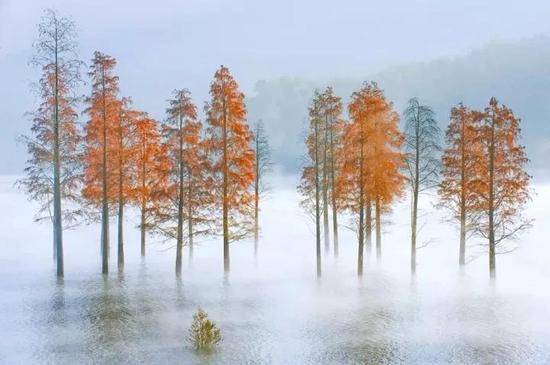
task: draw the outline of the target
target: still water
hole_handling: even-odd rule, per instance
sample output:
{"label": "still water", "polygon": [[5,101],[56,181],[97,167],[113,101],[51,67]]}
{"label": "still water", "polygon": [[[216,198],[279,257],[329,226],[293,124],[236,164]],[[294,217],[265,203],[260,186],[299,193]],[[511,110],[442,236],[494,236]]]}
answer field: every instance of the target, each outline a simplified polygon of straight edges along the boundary
{"label": "still water", "polygon": [[[533,229],[516,244],[521,247],[512,253],[497,257],[497,282],[489,283],[483,247],[472,241],[469,250],[474,256],[463,272],[457,269],[457,231],[441,221],[442,215],[425,203],[421,236],[428,245],[419,252],[419,265],[415,279],[410,277],[408,263],[408,202],[401,202],[385,223],[382,261],[371,256],[365,263],[365,274],[360,280],[356,275],[356,243],[354,233],[344,228],[350,222],[342,217],[339,258],[334,257],[332,247],[323,255],[323,276],[317,280],[315,272],[313,225],[298,207],[294,178],[280,178],[264,206],[262,222],[263,229],[258,256],[254,257],[253,243],[249,241],[234,243],[231,249],[231,274],[224,276],[220,239],[200,241],[192,261],[186,256],[182,277],[178,279],[173,275],[175,249],[150,236],[146,260],[139,257],[139,235],[131,218],[126,224],[126,266],[123,274],[116,271],[116,248],[111,251],[112,271],[107,278],[100,274],[99,226],[87,226],[65,233],[66,275],[63,281],[55,280],[51,253],[50,225],[32,223],[34,206],[12,187],[13,178],[4,176],[0,181],[0,205],[3,211],[0,221],[0,364],[36,363],[75,364],[157,363],[162,364],[377,364],[381,363],[426,364],[550,364],[550,257],[548,220],[550,188],[540,186],[528,213],[537,220]],[[201,306],[221,328],[224,339],[218,351],[208,355],[195,354],[187,339],[193,313]]]}

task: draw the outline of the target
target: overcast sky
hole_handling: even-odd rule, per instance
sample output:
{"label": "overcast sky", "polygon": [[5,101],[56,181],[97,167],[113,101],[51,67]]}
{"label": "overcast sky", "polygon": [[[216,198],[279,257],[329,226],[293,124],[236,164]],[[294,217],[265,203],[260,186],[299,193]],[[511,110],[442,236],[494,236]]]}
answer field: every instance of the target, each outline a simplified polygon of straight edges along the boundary
{"label": "overcast sky", "polygon": [[[200,107],[207,96],[209,82],[216,68],[221,64],[228,65],[245,92],[252,92],[255,81],[283,76],[323,79],[371,74],[392,65],[462,55],[487,43],[513,41],[537,35],[550,35],[550,2],[529,0],[515,1],[493,0],[392,0],[380,1],[350,0],[332,1],[316,0],[298,1],[286,0],[270,1],[248,0],[220,1],[216,0],[142,1],[101,0],[89,1],[61,0],[0,0],[0,144],[0,152],[5,156],[13,150],[20,154],[22,147],[13,147],[15,137],[27,129],[30,123],[22,115],[33,108],[34,99],[27,88],[37,75],[27,63],[37,31],[37,24],[45,8],[53,8],[61,15],[71,15],[78,25],[82,60],[89,61],[95,49],[117,57],[122,94],[133,97],[136,107],[150,112],[154,117],[161,118],[165,108],[165,101],[173,88],[189,87]],[[13,163],[0,158],[0,173],[13,170]]]}

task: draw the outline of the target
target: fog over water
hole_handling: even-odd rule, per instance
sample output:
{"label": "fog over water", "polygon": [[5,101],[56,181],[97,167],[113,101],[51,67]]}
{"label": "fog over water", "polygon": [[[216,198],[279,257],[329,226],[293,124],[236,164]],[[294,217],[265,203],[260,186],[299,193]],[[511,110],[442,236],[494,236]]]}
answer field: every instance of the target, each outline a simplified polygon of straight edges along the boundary
{"label": "fog over water", "polygon": [[[434,210],[426,197],[422,212],[421,242],[431,242],[419,251],[417,274],[413,280],[409,272],[409,206],[407,200],[397,204],[384,228],[382,261],[378,264],[375,257],[366,260],[363,278],[356,277],[356,238],[354,232],[341,227],[340,254],[337,260],[331,251],[323,256],[323,276],[316,279],[314,225],[298,206],[297,176],[273,176],[271,197],[262,204],[262,236],[258,257],[254,258],[253,242],[247,240],[231,244],[231,274],[224,278],[221,239],[203,240],[190,263],[185,250],[182,279],[176,279],[174,273],[175,249],[154,237],[149,237],[147,257],[142,261],[139,255],[139,234],[131,213],[126,225],[126,264],[124,274],[118,274],[116,268],[116,229],[112,229],[111,272],[105,279],[101,274],[98,225],[85,226],[65,233],[65,280],[56,281],[51,255],[51,225],[31,223],[36,206],[13,187],[14,176],[0,177],[0,231],[0,363],[74,363],[256,364],[459,363],[550,364],[550,343],[549,242],[550,185],[534,184],[535,195],[526,215],[536,219],[534,227],[509,247],[519,246],[514,252],[497,256],[497,281],[489,283],[487,256],[476,240],[470,241],[469,253],[480,252],[461,273],[458,268],[458,232],[452,225],[442,222],[443,212]],[[200,307],[205,309],[221,329],[224,339],[219,350],[211,355],[195,354],[187,340],[192,315]],[[342,225],[350,224],[347,218],[341,218]]]}

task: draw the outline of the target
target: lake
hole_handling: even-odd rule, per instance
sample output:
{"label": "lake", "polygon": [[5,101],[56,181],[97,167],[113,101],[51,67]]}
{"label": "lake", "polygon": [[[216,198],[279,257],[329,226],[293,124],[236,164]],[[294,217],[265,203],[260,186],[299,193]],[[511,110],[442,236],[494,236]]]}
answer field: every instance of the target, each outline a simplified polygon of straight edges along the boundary
{"label": "lake", "polygon": [[[463,271],[458,268],[458,233],[456,227],[442,221],[445,213],[433,209],[426,196],[423,206],[421,241],[430,243],[419,251],[417,274],[412,279],[409,272],[409,202],[399,202],[384,224],[382,261],[372,256],[366,260],[363,278],[356,276],[356,234],[344,227],[351,224],[349,218],[341,217],[340,255],[335,259],[332,250],[323,254],[323,275],[316,278],[314,226],[298,205],[297,177],[274,177],[274,189],[263,205],[261,238],[258,256],[254,257],[253,242],[246,240],[231,244],[231,273],[224,276],[221,238],[213,238],[199,242],[191,262],[185,250],[183,273],[179,279],[174,276],[175,250],[172,243],[164,243],[157,237],[149,237],[146,260],[140,258],[139,233],[131,213],[126,225],[126,264],[124,274],[116,271],[116,224],[112,225],[111,273],[106,277],[101,275],[98,225],[80,227],[65,233],[65,279],[57,281],[51,256],[51,225],[32,223],[35,206],[13,187],[13,176],[0,177],[0,229],[2,233],[0,256],[0,363],[113,364],[121,363],[198,364],[494,364],[550,364],[550,298],[548,282],[550,275],[550,231],[549,216],[550,186],[535,185],[536,195],[527,213],[536,220],[534,227],[510,247],[520,247],[511,253],[497,256],[497,280],[489,282],[487,256],[479,240],[472,239],[468,248],[471,261]],[[207,355],[198,354],[191,347],[188,336],[193,314],[200,306],[222,330],[223,341],[218,351]]]}

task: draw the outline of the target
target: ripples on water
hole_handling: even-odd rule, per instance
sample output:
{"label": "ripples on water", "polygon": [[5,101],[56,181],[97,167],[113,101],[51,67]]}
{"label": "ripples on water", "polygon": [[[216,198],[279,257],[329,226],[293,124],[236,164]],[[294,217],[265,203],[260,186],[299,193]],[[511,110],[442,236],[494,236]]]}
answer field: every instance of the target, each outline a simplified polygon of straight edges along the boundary
{"label": "ripples on water", "polygon": [[[219,240],[202,243],[192,263],[187,263],[179,280],[173,274],[173,251],[152,239],[146,261],[139,258],[139,239],[131,224],[127,224],[127,264],[123,274],[117,273],[115,251],[111,259],[112,271],[107,278],[100,274],[97,226],[66,234],[66,279],[58,282],[54,277],[50,254],[49,227],[37,226],[28,230],[33,211],[20,195],[4,193],[1,198],[13,214],[0,224],[2,230],[10,229],[2,246],[0,274],[0,363],[112,364],[117,363],[204,364],[376,364],[381,363],[434,364],[550,363],[550,322],[547,277],[540,277],[545,258],[527,254],[499,259],[497,284],[491,286],[486,279],[485,260],[481,258],[461,274],[455,267],[454,243],[440,243],[422,253],[417,278],[408,276],[406,230],[397,216],[390,229],[403,234],[385,234],[383,260],[379,265],[371,257],[362,280],[355,276],[355,243],[353,234],[343,232],[340,257],[336,260],[330,253],[324,256],[322,279],[314,277],[313,239],[291,191],[282,191],[266,205],[266,222],[270,217],[278,223],[265,224],[259,258],[254,260],[252,242],[235,243],[232,249],[232,272],[228,278],[223,275]],[[186,341],[193,314],[200,305],[221,328],[224,340],[219,351],[210,355],[198,355]],[[529,236],[532,240],[546,232],[536,231]],[[441,259],[442,252],[448,252],[448,258]]]}

